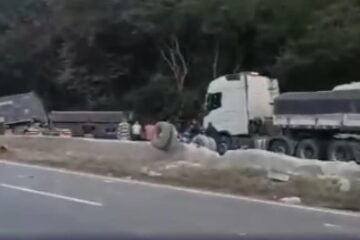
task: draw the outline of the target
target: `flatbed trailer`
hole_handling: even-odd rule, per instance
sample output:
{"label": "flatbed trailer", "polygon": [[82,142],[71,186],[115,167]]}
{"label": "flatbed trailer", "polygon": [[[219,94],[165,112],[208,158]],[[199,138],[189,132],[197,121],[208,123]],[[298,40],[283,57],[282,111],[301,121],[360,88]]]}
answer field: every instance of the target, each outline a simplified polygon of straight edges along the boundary
{"label": "flatbed trailer", "polygon": [[292,92],[279,94],[277,81],[254,73],[244,73],[233,75],[223,76],[210,83],[208,90],[206,102],[207,115],[204,119],[204,127],[208,129],[209,125],[218,132],[215,138],[218,146],[218,150],[222,155],[228,150],[242,148],[260,148],[271,151],[308,159],[315,159],[360,162],[360,89],[344,89],[328,91],[310,92]]}

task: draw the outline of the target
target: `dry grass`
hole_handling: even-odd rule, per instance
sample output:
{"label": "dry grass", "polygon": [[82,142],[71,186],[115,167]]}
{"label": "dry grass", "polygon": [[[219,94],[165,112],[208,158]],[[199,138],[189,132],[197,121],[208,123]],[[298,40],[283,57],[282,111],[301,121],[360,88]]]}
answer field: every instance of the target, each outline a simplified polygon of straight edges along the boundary
{"label": "dry grass", "polygon": [[[255,197],[272,200],[278,200],[284,197],[288,197],[297,196],[301,198],[303,203],[307,205],[349,210],[360,211],[360,186],[355,184],[349,192],[341,192],[336,181],[305,178],[292,178],[287,182],[275,182],[267,178],[266,172],[258,170],[244,169],[229,169],[225,170],[196,168],[180,168],[174,173],[168,174],[164,171],[161,177],[152,177],[142,172],[141,168],[127,165],[123,162],[106,162],[93,159],[53,159],[49,160],[38,157],[19,157],[12,153],[8,152],[0,156],[19,161],[34,164],[44,165],[78,171],[89,172],[104,175],[118,177],[123,177],[130,176],[134,179],[149,181],[166,184],[203,189],[221,192]],[[155,167],[157,163],[153,163],[154,164],[146,167],[150,168]]]}
{"label": "dry grass", "polygon": [[160,178],[156,178],[155,181],[164,183],[173,184],[181,186],[192,187],[234,194],[250,196],[272,200],[278,200],[284,197],[291,197],[296,196],[301,198],[303,203],[307,205],[349,210],[360,211],[360,186],[355,184],[349,192],[342,192],[337,181],[331,180],[327,180],[304,178],[299,177],[290,179],[290,182],[275,182],[267,178],[266,173],[261,171],[249,169],[211,170],[198,170],[188,169],[175,176],[167,176]]}

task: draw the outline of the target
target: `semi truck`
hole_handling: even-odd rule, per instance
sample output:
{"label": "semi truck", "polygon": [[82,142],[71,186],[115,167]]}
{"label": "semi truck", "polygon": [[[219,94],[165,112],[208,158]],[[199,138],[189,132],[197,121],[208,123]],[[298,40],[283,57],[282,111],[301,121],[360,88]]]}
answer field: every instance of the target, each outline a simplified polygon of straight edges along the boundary
{"label": "semi truck", "polygon": [[360,162],[360,85],[356,83],[337,87],[328,91],[306,92],[290,92],[280,94],[278,81],[274,79],[252,72],[244,72],[240,73],[222,76],[210,82],[207,91],[205,104],[206,114],[203,120],[204,127],[216,141],[219,153],[223,154],[228,150],[243,148],[257,148],[294,156],[305,159],[313,159]]}

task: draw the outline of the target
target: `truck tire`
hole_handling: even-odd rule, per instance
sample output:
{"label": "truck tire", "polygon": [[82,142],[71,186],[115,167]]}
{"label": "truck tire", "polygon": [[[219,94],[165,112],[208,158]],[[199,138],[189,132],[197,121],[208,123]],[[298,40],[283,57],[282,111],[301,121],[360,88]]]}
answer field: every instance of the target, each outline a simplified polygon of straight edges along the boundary
{"label": "truck tire", "polygon": [[152,146],[158,149],[165,151],[169,150],[170,147],[174,137],[175,137],[176,133],[172,124],[165,122],[158,122],[155,126],[155,135],[151,141]]}
{"label": "truck tire", "polygon": [[217,145],[217,151],[221,156],[224,155],[230,149],[231,145],[231,137],[228,135],[223,133],[220,137],[219,142]]}
{"label": "truck tire", "polygon": [[354,155],[354,159],[356,163],[360,165],[360,144],[357,142],[351,142],[350,145],[352,149]]}
{"label": "truck tire", "polygon": [[217,151],[221,157],[222,156],[225,155],[228,150],[228,146],[224,143],[221,143],[217,145]]}
{"label": "truck tire", "polygon": [[304,139],[299,142],[296,148],[296,152],[295,154],[298,158],[305,159],[320,159],[321,156],[319,143],[316,140],[312,139]]}
{"label": "truck tire", "polygon": [[335,161],[342,161],[347,162],[355,160],[354,157],[353,149],[349,143],[343,140],[335,140],[331,142],[328,148],[328,160]]}
{"label": "truck tire", "polygon": [[294,142],[290,139],[286,137],[277,137],[270,140],[268,146],[268,150],[272,152],[288,155],[293,155],[295,147],[294,146]]}

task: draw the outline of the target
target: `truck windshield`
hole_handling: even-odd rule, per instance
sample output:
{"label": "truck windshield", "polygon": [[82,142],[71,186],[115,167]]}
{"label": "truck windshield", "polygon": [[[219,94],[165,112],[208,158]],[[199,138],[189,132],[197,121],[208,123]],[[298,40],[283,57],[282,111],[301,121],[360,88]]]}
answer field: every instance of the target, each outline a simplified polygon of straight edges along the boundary
{"label": "truck windshield", "polygon": [[216,109],[220,108],[222,104],[222,93],[210,93],[207,95],[206,106],[206,110],[209,112]]}

